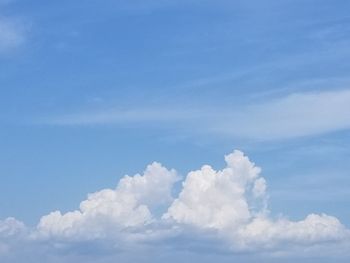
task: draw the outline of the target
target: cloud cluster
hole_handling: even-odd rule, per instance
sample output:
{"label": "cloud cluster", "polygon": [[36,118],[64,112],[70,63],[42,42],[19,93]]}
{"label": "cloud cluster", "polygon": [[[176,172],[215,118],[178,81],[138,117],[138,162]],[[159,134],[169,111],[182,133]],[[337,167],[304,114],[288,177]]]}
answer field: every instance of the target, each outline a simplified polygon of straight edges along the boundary
{"label": "cloud cluster", "polygon": [[346,246],[350,240],[350,232],[335,217],[324,214],[310,214],[304,220],[292,221],[282,217],[274,218],[270,215],[267,205],[268,198],[266,181],[260,174],[261,170],[239,150],[225,156],[226,168],[217,171],[207,164],[200,169],[190,172],[182,182],[182,187],[177,197],[173,197],[174,185],[180,178],[175,170],[169,170],[156,162],[148,166],[142,175],[126,176],[122,178],[115,189],[105,189],[89,195],[80,205],[81,209],[63,214],[59,210],[43,216],[35,229],[25,230],[25,226],[14,219],[8,219],[0,222],[0,251],[6,251],[9,245],[3,242],[27,233],[25,238],[34,242],[49,241],[57,245],[85,242],[106,242],[116,249],[121,249],[123,245],[158,244],[166,244],[176,247],[174,240],[182,240],[182,247],[191,247],[191,243],[210,242],[212,249],[216,244],[224,244],[224,250],[233,252],[244,251],[276,252],[292,247],[306,248],[338,243]]}
{"label": "cloud cluster", "polygon": [[183,188],[179,196],[169,208],[163,218],[173,220],[179,224],[190,225],[203,230],[213,229],[218,231],[219,236],[227,240],[232,250],[252,250],[270,248],[277,248],[286,242],[302,246],[315,244],[324,242],[344,240],[349,237],[349,231],[341,224],[337,218],[323,214],[322,215],[310,214],[303,220],[294,222],[284,218],[274,219],[270,217],[267,208],[266,180],[260,174],[261,169],[257,167],[240,151],[235,151],[225,157],[227,165],[222,171],[216,171],[208,165],[203,166],[201,170],[190,172],[183,184]]}
{"label": "cloud cluster", "polygon": [[123,177],[115,189],[105,189],[89,195],[87,200],[81,202],[79,210],[62,214],[58,211],[53,212],[46,216],[42,217],[38,225],[38,230],[41,236],[62,237],[78,239],[90,239],[103,238],[112,235],[118,235],[118,232],[128,228],[145,226],[155,220],[153,212],[156,213],[158,209],[172,201],[171,192],[173,184],[178,180],[178,176],[174,170],[168,170],[160,164],[156,163],[149,165],[142,176],[138,174],[132,177],[128,176]]}

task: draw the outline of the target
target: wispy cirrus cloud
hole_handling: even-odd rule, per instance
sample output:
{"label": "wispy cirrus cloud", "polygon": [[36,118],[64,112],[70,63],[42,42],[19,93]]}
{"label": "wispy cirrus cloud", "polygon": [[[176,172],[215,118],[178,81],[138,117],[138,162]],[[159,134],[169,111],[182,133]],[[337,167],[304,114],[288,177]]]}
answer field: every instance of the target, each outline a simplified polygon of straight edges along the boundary
{"label": "wispy cirrus cloud", "polygon": [[264,101],[255,102],[252,100],[244,105],[236,104],[215,105],[202,107],[197,104],[180,107],[176,105],[164,105],[149,107],[133,107],[123,110],[117,110],[113,109],[76,113],[53,117],[43,120],[44,123],[54,125],[115,125],[122,126],[130,123],[146,127],[151,124],[161,124],[170,127],[180,129],[184,132],[206,133],[239,138],[248,138],[260,140],[274,140],[316,135],[350,129],[350,90],[344,88],[343,90],[293,93],[288,95],[276,98],[269,98]]}
{"label": "wispy cirrus cloud", "polygon": [[25,40],[24,31],[23,25],[17,21],[12,20],[12,19],[0,17],[0,53],[4,53],[17,47],[24,43]]}
{"label": "wispy cirrus cloud", "polygon": [[270,101],[255,105],[250,105],[237,112],[231,114],[235,124],[230,124],[229,122],[223,123],[218,128],[214,127],[214,130],[231,135],[261,139],[280,139],[314,135],[349,129],[350,125],[350,90],[340,90],[338,91],[328,91],[308,93],[296,93],[280,98],[270,100]]}
{"label": "wispy cirrus cloud", "polygon": [[[2,15],[1,9],[0,10],[0,54],[6,53],[20,46],[24,43],[26,39],[26,35],[28,28],[28,23],[26,24],[20,19],[15,16],[6,16]],[[1,8],[4,9],[14,1],[11,0],[0,0],[0,8]]]}

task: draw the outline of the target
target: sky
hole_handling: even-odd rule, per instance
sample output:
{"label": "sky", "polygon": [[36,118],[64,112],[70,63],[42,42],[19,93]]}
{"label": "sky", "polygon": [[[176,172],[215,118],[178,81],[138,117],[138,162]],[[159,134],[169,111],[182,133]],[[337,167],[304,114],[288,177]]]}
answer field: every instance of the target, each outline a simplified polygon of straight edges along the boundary
{"label": "sky", "polygon": [[348,262],[350,257],[350,62],[350,2],[345,0],[215,0],[160,0],[50,1],[0,0],[0,261],[5,263],[58,262],[214,262]]}

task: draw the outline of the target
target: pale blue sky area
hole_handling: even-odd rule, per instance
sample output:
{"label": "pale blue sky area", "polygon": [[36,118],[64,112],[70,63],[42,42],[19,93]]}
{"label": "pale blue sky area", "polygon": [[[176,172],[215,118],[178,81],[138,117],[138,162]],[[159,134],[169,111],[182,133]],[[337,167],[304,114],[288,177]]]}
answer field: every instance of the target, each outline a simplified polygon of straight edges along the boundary
{"label": "pale blue sky area", "polygon": [[12,216],[32,226],[36,225],[41,216],[55,210],[67,211],[76,209],[88,193],[104,188],[114,188],[122,175],[142,172],[148,163],[156,160],[169,168],[174,168],[183,175],[208,163],[218,169],[223,166],[223,155],[237,148],[243,151],[263,170],[262,174],[267,179],[271,211],[275,215],[283,214],[294,220],[303,218],[310,213],[326,213],[337,217],[345,225],[350,226],[350,76],[350,2],[346,0],[305,0],[229,1],[169,0],[131,1],[118,0],[54,1],[0,1],[0,218]]}

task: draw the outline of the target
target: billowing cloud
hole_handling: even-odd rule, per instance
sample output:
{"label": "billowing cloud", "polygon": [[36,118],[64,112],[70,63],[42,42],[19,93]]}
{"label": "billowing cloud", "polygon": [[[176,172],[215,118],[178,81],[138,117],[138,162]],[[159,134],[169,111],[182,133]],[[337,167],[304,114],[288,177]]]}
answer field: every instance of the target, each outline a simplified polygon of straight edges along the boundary
{"label": "billowing cloud", "polygon": [[18,235],[19,234],[25,229],[25,225],[21,222],[17,220],[14,218],[8,218],[4,220],[0,220],[0,236],[1,238],[5,238]]}
{"label": "billowing cloud", "polygon": [[14,244],[15,243],[16,243],[18,239],[23,239],[26,232],[26,228],[24,224],[14,218],[8,218],[4,220],[0,220],[0,255],[8,253]]}
{"label": "billowing cloud", "polygon": [[273,218],[268,209],[267,181],[261,176],[261,169],[239,150],[225,156],[226,166],[221,170],[214,170],[210,165],[204,165],[201,169],[190,172],[182,182],[182,186],[177,197],[173,198],[174,185],[180,178],[175,170],[169,170],[156,162],[148,166],[142,175],[126,176],[122,178],[115,189],[105,189],[89,195],[87,199],[82,201],[78,210],[63,214],[56,211],[42,217],[36,228],[27,231],[23,224],[11,218],[0,222],[0,249],[4,251],[11,247],[11,242],[3,242],[20,237],[28,242],[39,244],[52,244],[52,249],[66,248],[72,246],[72,251],[80,243],[82,247],[87,242],[95,242],[96,247],[105,247],[116,252],[131,246],[134,250],[143,245],[178,249],[185,248],[189,250],[208,245],[211,249],[233,253],[247,251],[270,253],[286,252],[296,248],[299,252],[309,251],[317,247],[319,251],[331,244],[345,251],[350,247],[350,232],[337,218],[324,214],[309,214],[304,220],[292,221],[285,217]]}
{"label": "billowing cloud", "polygon": [[276,219],[271,218],[267,209],[266,181],[260,174],[261,169],[257,167],[240,151],[235,151],[225,157],[227,167],[220,171],[216,171],[207,165],[200,170],[189,173],[183,184],[183,188],[178,198],[173,203],[163,218],[171,219],[180,224],[191,225],[197,228],[206,230],[213,229],[217,230],[220,236],[229,241],[231,248],[235,250],[256,249],[278,247],[285,242],[302,245],[312,245],[319,242],[342,240],[349,236],[349,231],[334,217],[326,215],[309,214],[304,220],[294,222],[284,218]]}
{"label": "billowing cloud", "polygon": [[103,238],[112,235],[116,235],[125,228],[145,226],[155,220],[152,210],[155,214],[158,208],[168,204],[172,199],[171,195],[172,185],[179,179],[175,170],[168,170],[160,164],[155,162],[147,167],[143,175],[138,174],[132,177],[128,176],[123,177],[115,189],[105,189],[89,195],[87,200],[81,202],[79,210],[62,214],[58,211],[53,212],[41,218],[38,228],[39,234],[46,236],[90,239]]}
{"label": "billowing cloud", "polygon": [[225,157],[227,167],[221,171],[216,171],[211,167],[207,165],[203,166],[201,170],[190,172],[183,184],[183,188],[179,196],[170,207],[164,218],[170,218],[174,220],[178,223],[190,224],[200,228],[209,228],[222,229],[228,227],[237,227],[248,222],[252,217],[252,212],[253,206],[249,202],[256,204],[256,198],[265,198],[265,181],[261,178],[259,178],[260,168],[256,167],[242,152],[236,151]]}

